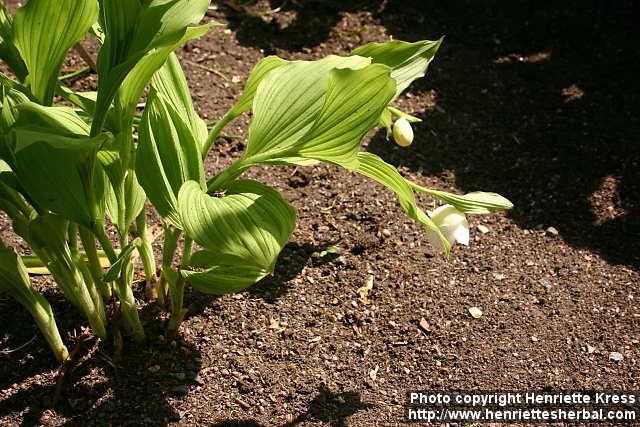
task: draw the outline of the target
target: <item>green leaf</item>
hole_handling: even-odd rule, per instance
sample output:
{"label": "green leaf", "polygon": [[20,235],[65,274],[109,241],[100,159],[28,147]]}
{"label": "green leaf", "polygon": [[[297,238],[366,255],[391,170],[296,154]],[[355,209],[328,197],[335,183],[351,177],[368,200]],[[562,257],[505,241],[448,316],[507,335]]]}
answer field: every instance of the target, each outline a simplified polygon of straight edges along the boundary
{"label": "green leaf", "polygon": [[331,70],[335,68],[345,68],[360,69],[370,64],[368,59],[355,56],[346,58],[333,56],[316,61],[295,61],[281,66],[269,73],[260,84],[254,97],[253,110],[254,115],[249,130],[249,139],[245,155],[246,157],[273,152],[283,152],[305,135],[313,125],[324,104]]}
{"label": "green leaf", "polygon": [[9,88],[3,85],[3,90],[2,111],[0,117],[0,157],[10,165],[14,165],[13,154],[14,146],[12,141],[7,134],[10,128],[14,125],[17,118],[15,107],[23,103],[30,101],[28,97],[22,92]]}
{"label": "green leaf", "polygon": [[27,69],[14,43],[13,26],[12,19],[2,1],[0,4],[0,57],[10,68],[17,77],[23,82],[27,74]]}
{"label": "green leaf", "polygon": [[[187,37],[191,37],[188,32],[198,31],[188,26],[198,23],[203,17],[210,3],[209,0],[137,0],[101,0],[102,12],[101,25],[105,33],[105,41],[98,57],[99,91],[97,101],[95,127],[101,126],[106,113],[120,86],[134,67],[140,67],[119,102],[123,114],[129,109],[131,97],[137,98],[152,75],[164,62],[167,56]],[[142,58],[151,52],[156,58],[145,60],[140,64]],[[138,89],[145,78],[142,88]],[[100,129],[93,129],[95,134]]]}
{"label": "green leaf", "polygon": [[105,184],[109,186],[105,191],[105,204],[106,213],[121,235],[128,233],[129,227],[138,215],[144,208],[146,201],[146,195],[143,189],[138,182],[135,171],[128,171],[124,179],[124,199],[122,202],[124,209],[123,217],[119,218],[120,211],[119,207],[120,205],[119,199],[113,186],[113,182],[110,178]]}
{"label": "green leaf", "polygon": [[199,117],[194,107],[186,77],[176,55],[172,52],[167,59],[165,63],[153,76],[152,81],[153,87],[167,100],[172,103],[174,108],[188,125],[200,147],[204,146],[208,133],[206,123]]}
{"label": "green leaf", "polygon": [[379,125],[386,129],[386,138],[388,139],[391,134],[392,130],[392,115],[389,109],[390,108],[385,108],[385,109],[381,115],[379,121]]}
{"label": "green leaf", "polygon": [[233,259],[226,260],[208,251],[199,251],[192,255],[200,262],[208,266],[205,271],[199,272],[188,270],[181,270],[181,273],[193,288],[208,294],[220,295],[239,292],[251,286],[270,274],[270,271],[255,265],[243,264],[241,260]]}
{"label": "green leaf", "polygon": [[[196,27],[187,28],[183,36],[174,43],[162,48],[155,49],[140,59],[129,72],[121,85],[116,98],[115,106],[121,121],[127,121],[132,118],[137,104],[144,89],[153,76],[165,63],[168,57],[175,49],[188,41],[205,35],[210,27],[217,24],[212,23]],[[206,133],[206,124],[202,123],[205,127]]]}
{"label": "green leaf", "polygon": [[231,115],[235,117],[247,111],[251,110],[255,94],[259,85],[271,71],[289,62],[276,56],[272,55],[264,58],[255,66],[250,74],[242,94],[234,106],[231,111]]}
{"label": "green leaf", "polygon": [[203,191],[198,183],[191,181],[184,184],[178,196],[178,206],[184,229],[188,235],[205,249],[192,255],[191,262],[193,266],[204,268],[204,271],[183,270],[182,273],[195,288],[207,293],[220,294],[237,291],[249,286],[272,272],[278,255],[295,227],[295,212],[292,206],[282,198],[277,191],[257,182],[248,180],[239,180],[229,185],[225,195],[219,198],[210,197]]}
{"label": "green leaf", "polygon": [[462,212],[470,214],[486,214],[501,210],[509,210],[513,208],[513,204],[506,198],[496,193],[490,192],[473,192],[462,195],[458,195],[441,191],[425,188],[408,180],[409,185],[416,190],[436,197],[452,205],[457,209]]}
{"label": "green leaf", "polygon": [[409,216],[423,225],[438,236],[445,250],[445,254],[448,254],[451,246],[440,230],[426,214],[418,207],[414,192],[408,182],[400,174],[396,168],[383,161],[381,158],[371,153],[361,152],[357,155],[358,163],[356,167],[352,168],[353,171],[370,178],[385,186],[396,193],[401,206]]}
{"label": "green leaf", "polygon": [[394,93],[395,86],[393,80],[389,76],[389,67],[374,64],[360,70],[342,69],[331,70],[325,102],[312,127],[296,146],[296,155],[337,164],[347,167],[357,162],[356,157],[360,147],[360,143],[365,134],[377,124],[381,115]]}
{"label": "green leaf", "polygon": [[32,286],[25,266],[21,259],[11,247],[2,247],[0,250],[0,293],[4,292],[8,293],[26,307],[34,305],[33,296],[35,292]]}
{"label": "green leaf", "polygon": [[63,343],[59,334],[51,307],[45,298],[34,289],[28,276],[26,268],[20,257],[15,252],[11,247],[4,247],[0,249],[0,293],[7,292],[28,310],[55,354],[59,361],[63,361],[68,356],[68,352]]}
{"label": "green leaf", "polygon": [[98,4],[96,0],[29,0],[27,4],[17,10],[13,22],[15,43],[28,69],[28,85],[36,98],[41,104],[51,105],[60,69],[68,50],[77,42],[82,39],[98,17]]}
{"label": "green leaf", "polygon": [[128,244],[121,250],[119,255],[117,259],[110,267],[106,272],[104,276],[104,282],[110,282],[114,281],[119,277],[123,267],[133,251],[135,249],[140,246],[142,240],[138,237]]}
{"label": "green leaf", "polygon": [[80,135],[88,136],[90,129],[90,125],[76,113],[74,109],[70,107],[60,106],[51,107],[43,106],[30,101],[21,103],[15,107],[16,119],[15,126],[53,132],[59,135],[73,136]]}
{"label": "green leaf", "polygon": [[15,144],[15,162],[14,171],[27,197],[41,209],[52,211],[87,227],[91,228],[94,222],[102,218],[102,212],[96,201],[101,199],[92,186],[93,178],[91,174],[96,151],[108,138],[107,134],[95,138],[62,136],[43,131],[15,128],[9,133]]}
{"label": "green leaf", "polygon": [[150,200],[161,216],[166,218],[181,229],[177,206],[177,195],[184,182],[192,180],[198,182],[204,188],[204,172],[202,160],[200,154],[200,147],[191,131],[178,112],[165,97],[152,89],[139,128],[139,140],[136,158],[136,171],[140,182]]}
{"label": "green leaf", "polygon": [[[236,177],[246,168],[259,163],[300,165],[303,158],[333,163],[346,167],[353,167],[357,162],[356,157],[363,136],[379,122],[380,116],[395,92],[395,83],[389,76],[390,69],[386,66],[377,64],[367,66],[366,59],[355,57],[344,58],[330,57],[323,60],[308,62],[299,61],[284,65],[271,72],[259,86],[254,102],[254,115],[250,128],[247,149],[243,157],[230,168],[208,182],[208,190],[217,190]],[[357,62],[343,61],[357,58]]]}
{"label": "green leaf", "polygon": [[81,92],[75,91],[66,86],[60,83],[57,89],[57,94],[66,100],[72,103],[85,112],[90,115],[93,115],[96,105],[97,92],[93,91],[85,92]]}
{"label": "green leaf", "polygon": [[429,65],[439,48],[443,39],[433,41],[426,40],[413,43],[406,42],[398,40],[394,40],[382,43],[369,43],[352,51],[350,55],[356,55],[371,58],[372,63],[378,63],[387,65],[392,69],[391,77],[395,79],[397,84],[397,90],[394,98],[396,98],[415,80],[424,76]]}

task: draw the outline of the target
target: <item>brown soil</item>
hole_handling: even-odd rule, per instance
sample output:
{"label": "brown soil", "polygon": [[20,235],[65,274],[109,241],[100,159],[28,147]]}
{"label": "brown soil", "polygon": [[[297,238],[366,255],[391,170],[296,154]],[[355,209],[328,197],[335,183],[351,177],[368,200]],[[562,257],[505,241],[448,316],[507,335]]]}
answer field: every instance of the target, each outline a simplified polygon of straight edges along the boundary
{"label": "brown soil", "polygon": [[[274,53],[286,58],[316,58],[332,53],[344,54],[359,44],[396,38],[410,40],[448,36],[426,79],[415,83],[399,101],[400,108],[424,119],[415,129],[417,139],[409,149],[399,149],[377,132],[363,146],[393,163],[407,176],[427,186],[454,191],[491,190],[509,197],[517,206],[511,213],[471,217],[472,245],[456,248],[449,260],[442,259],[427,245],[423,230],[403,215],[392,194],[368,180],[327,165],[308,169],[261,168],[247,174],[280,189],[298,210],[298,227],[279,260],[275,276],[240,294],[218,298],[190,292],[185,299],[191,310],[175,342],[163,341],[162,310],[144,302],[142,289],[137,289],[149,341],[142,347],[126,340],[122,359],[116,360],[110,343],[89,343],[66,383],[58,403],[52,406],[57,366],[26,312],[5,298],[0,299],[0,350],[29,345],[0,359],[0,424],[89,425],[159,425],[170,423],[189,425],[394,425],[402,422],[406,391],[413,389],[511,390],[516,389],[637,389],[640,375],[639,249],[640,151],[637,144],[638,118],[637,6],[631,2],[567,1],[554,11],[530,1],[443,2],[419,1],[287,1],[283,11],[258,18],[220,5],[212,19],[228,24],[231,34],[219,28],[180,51],[199,111],[207,120],[219,117],[231,106],[252,66],[264,55]],[[244,117],[225,131],[240,138],[219,142],[206,164],[211,174],[241,154],[248,125]],[[37,283],[52,303],[62,331],[68,334],[81,326],[80,317],[47,278]],[[366,305],[356,292],[371,273],[376,279]],[[318,256],[330,244],[340,248],[341,256]],[[467,311],[472,305],[481,308],[484,316],[474,320]],[[249,9],[257,12],[279,5],[260,2]],[[95,85],[94,75],[74,83],[84,87]],[[12,239],[5,219],[0,224],[3,238]],[[608,358],[613,350],[625,356],[619,363]],[[217,69],[226,79],[193,64]],[[491,232],[477,233],[476,225],[485,224]],[[544,232],[551,225],[559,234]]]}

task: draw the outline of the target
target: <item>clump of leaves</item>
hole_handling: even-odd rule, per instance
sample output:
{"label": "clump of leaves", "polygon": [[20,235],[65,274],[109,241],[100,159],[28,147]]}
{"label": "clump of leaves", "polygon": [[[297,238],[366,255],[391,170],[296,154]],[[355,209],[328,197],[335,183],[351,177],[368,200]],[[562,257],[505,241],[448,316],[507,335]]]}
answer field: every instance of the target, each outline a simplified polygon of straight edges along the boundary
{"label": "clump of leaves", "polygon": [[[29,310],[59,360],[69,355],[61,339],[49,304],[32,286],[25,265],[50,272],[66,298],[83,313],[97,336],[108,339],[107,301],[117,300],[123,326],[137,340],[145,339],[131,285],[135,264],[139,258],[145,272],[149,294],[171,310],[168,333],[175,334],[186,312],[183,303],[185,285],[213,295],[242,291],[273,272],[277,257],[296,226],[296,211],[274,188],[240,177],[247,169],[270,164],[301,167],[326,162],[368,177],[394,191],[404,212],[426,227],[429,237],[447,254],[455,241],[464,242],[464,213],[485,213],[512,207],[508,200],[494,193],[454,194],[428,189],[409,181],[377,155],[359,151],[362,138],[372,129],[381,125],[390,133],[394,120],[401,120],[403,144],[407,146],[410,123],[419,120],[390,105],[414,80],[424,75],[442,41],[370,43],[355,50],[347,57],[331,56],[315,61],[287,61],[272,55],[257,63],[235,105],[209,130],[194,108],[183,70],[173,51],[188,41],[202,36],[218,24],[200,24],[210,0],[30,0],[11,17],[0,1],[0,56],[16,76],[0,75],[2,109],[0,119],[0,208],[11,218],[14,231],[27,242],[33,253],[23,259],[3,243],[0,247],[0,291],[7,292]],[[97,63],[98,92],[75,92],[58,79],[67,51],[90,31],[101,45]],[[240,115],[252,111],[246,152],[231,166],[208,177],[202,164],[224,127]],[[158,277],[146,221],[147,200],[160,215],[163,229],[163,250]],[[427,193],[452,205],[433,219],[417,205],[415,191]],[[142,117],[136,116],[136,105],[147,87],[148,95]],[[115,243],[106,233],[107,218],[116,230]],[[173,262],[179,244],[183,255],[177,264]],[[54,105],[56,95],[68,105]]]}

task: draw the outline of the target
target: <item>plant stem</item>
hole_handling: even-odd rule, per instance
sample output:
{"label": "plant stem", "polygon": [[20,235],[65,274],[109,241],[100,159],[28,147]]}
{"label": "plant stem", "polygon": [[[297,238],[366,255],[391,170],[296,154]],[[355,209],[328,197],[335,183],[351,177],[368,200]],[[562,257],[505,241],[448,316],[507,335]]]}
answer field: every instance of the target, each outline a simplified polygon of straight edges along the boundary
{"label": "plant stem", "polygon": [[125,322],[125,326],[133,336],[136,341],[140,342],[145,339],[145,334],[138,315],[138,311],[132,289],[131,282],[133,271],[133,265],[130,256],[126,261],[120,276],[116,282],[115,290],[120,302],[121,312]]}
{"label": "plant stem", "polygon": [[244,158],[240,158],[233,163],[230,167],[224,170],[214,177],[207,182],[207,188],[208,192],[212,192],[217,190],[223,187],[227,183],[235,179],[243,173],[251,164],[247,162]]}
{"label": "plant stem", "polygon": [[[138,315],[135,299],[130,282],[130,278],[133,272],[133,267],[130,256],[122,267],[121,275],[115,283],[115,291],[121,305],[121,311],[127,327],[137,341],[142,341],[145,337],[144,331]],[[104,250],[112,265],[117,261],[118,257],[101,224],[95,224],[93,231]]]}
{"label": "plant stem", "polygon": [[174,284],[170,287],[171,295],[171,316],[167,332],[168,336],[172,337],[175,335],[187,312],[186,308],[183,308],[184,296],[184,278],[180,271],[181,266],[185,266],[188,265],[191,253],[192,239],[185,235],[181,263],[178,267],[177,272],[177,278]]}
{"label": "plant stem", "polygon": [[68,242],[70,249],[73,254],[76,254],[78,251],[78,224],[73,222],[69,222],[68,229]]}
{"label": "plant stem", "polygon": [[84,283],[95,308],[95,317],[100,320],[94,321],[99,325],[100,321],[104,326],[105,330],[103,335],[96,333],[97,336],[106,337],[106,322],[107,324],[104,302],[98,290],[84,259],[78,252],[72,254],[75,265],[79,270],[84,280]]}
{"label": "plant stem", "polygon": [[92,230],[94,234],[97,238],[101,245],[105,253],[111,264],[115,263],[118,257],[113,246],[106,233],[104,229],[104,225],[100,223],[96,223]]}
{"label": "plant stem", "polygon": [[56,281],[61,287],[65,296],[79,308],[83,311],[89,322],[95,335],[103,339],[107,338],[105,309],[102,300],[91,295],[91,285],[86,283],[82,274],[72,259],[69,252],[65,251],[69,248],[65,248],[61,253],[51,253],[51,262],[49,262],[49,268]]}
{"label": "plant stem", "polygon": [[151,298],[158,298],[157,280],[156,269],[156,265],[152,246],[147,234],[146,217],[146,213],[144,209],[136,219],[136,234],[141,240],[141,244],[137,249],[140,255],[145,273],[147,295]]}
{"label": "plant stem", "polygon": [[161,270],[161,274],[158,292],[158,302],[164,305],[167,292],[166,286],[171,279],[172,271],[172,263],[175,252],[177,248],[178,241],[180,234],[180,230],[174,229],[168,224],[163,224],[164,232],[164,237]]}
{"label": "plant stem", "polygon": [[207,155],[213,144],[216,140],[224,127],[233,120],[235,119],[236,115],[232,114],[232,110],[229,110],[213,127],[210,132],[202,148],[202,158],[204,159]]}
{"label": "plant stem", "polygon": [[102,268],[97,250],[94,236],[85,227],[80,227],[79,233],[85,252],[91,275],[101,295],[106,299],[110,298],[112,295],[112,290],[109,284],[105,283],[103,279],[104,273]]}
{"label": "plant stem", "polygon": [[68,358],[69,353],[61,338],[51,307],[47,300],[40,294],[34,290],[32,294],[32,297],[35,304],[24,305],[31,314],[58,361],[62,362]]}

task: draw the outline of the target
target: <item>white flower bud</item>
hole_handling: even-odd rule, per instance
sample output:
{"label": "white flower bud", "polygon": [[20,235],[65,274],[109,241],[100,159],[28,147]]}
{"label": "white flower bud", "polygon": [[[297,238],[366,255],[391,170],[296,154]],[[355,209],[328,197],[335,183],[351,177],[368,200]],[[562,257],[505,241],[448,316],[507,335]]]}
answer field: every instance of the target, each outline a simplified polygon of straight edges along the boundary
{"label": "white flower bud", "polygon": [[[449,242],[453,246],[456,242],[465,245],[469,245],[469,225],[465,215],[454,207],[448,204],[439,207],[432,212],[431,217],[432,221],[438,226],[444,236]],[[439,238],[434,232],[428,234],[430,242],[436,247],[442,249],[442,245]]]}
{"label": "white flower bud", "polygon": [[393,128],[393,137],[397,144],[402,147],[407,147],[412,143],[414,136],[412,128],[409,122],[404,118],[400,118],[395,121]]}

